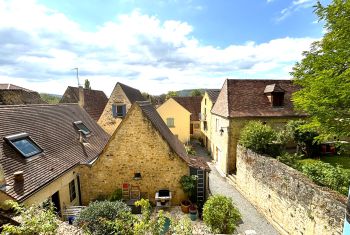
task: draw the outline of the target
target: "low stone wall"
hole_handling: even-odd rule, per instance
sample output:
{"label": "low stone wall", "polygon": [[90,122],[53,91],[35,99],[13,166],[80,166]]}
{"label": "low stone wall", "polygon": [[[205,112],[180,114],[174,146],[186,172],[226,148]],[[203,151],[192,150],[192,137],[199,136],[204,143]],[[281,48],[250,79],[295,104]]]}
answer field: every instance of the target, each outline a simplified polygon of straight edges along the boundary
{"label": "low stone wall", "polygon": [[279,230],[281,234],[313,234],[318,235],[337,234],[341,235],[343,226],[346,204],[346,197],[330,190],[316,185],[309,179],[301,173],[280,162],[275,159],[259,155],[238,145],[237,152],[237,169],[236,182],[239,189],[248,200]]}

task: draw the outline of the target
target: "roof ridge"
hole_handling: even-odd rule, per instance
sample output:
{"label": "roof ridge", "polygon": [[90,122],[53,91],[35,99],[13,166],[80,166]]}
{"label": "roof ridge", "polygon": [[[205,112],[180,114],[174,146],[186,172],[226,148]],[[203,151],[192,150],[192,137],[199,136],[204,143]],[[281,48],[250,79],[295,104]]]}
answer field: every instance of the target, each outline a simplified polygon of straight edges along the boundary
{"label": "roof ridge", "polygon": [[63,106],[74,105],[78,105],[78,103],[66,103],[50,104],[44,103],[42,104],[26,104],[10,105],[0,105],[0,108],[7,108],[18,107],[22,107],[39,106]]}

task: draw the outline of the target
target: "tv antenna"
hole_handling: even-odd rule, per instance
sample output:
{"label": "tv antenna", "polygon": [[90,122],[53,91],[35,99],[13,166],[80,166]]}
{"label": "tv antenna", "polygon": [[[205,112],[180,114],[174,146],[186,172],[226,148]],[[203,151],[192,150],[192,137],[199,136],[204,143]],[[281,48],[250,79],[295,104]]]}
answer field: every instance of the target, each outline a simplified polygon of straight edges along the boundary
{"label": "tv antenna", "polygon": [[81,85],[79,81],[79,71],[78,66],[77,68],[73,68],[72,70],[76,70],[76,75],[78,86],[79,87]]}

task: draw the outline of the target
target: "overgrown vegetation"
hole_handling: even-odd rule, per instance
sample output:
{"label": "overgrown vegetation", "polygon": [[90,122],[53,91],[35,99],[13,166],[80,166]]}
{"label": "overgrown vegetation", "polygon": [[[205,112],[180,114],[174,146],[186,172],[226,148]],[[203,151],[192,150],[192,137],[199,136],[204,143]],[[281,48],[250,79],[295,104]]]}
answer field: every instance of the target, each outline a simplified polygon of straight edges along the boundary
{"label": "overgrown vegetation", "polygon": [[83,210],[82,211],[79,217],[75,220],[75,224],[82,228],[86,231],[96,235],[103,234],[114,234],[116,227],[109,222],[113,221],[117,221],[117,225],[119,222],[123,223],[128,224],[129,221],[133,222],[133,217],[130,209],[126,204],[120,201],[113,201],[115,202],[107,201],[96,201],[90,203],[88,207]]}
{"label": "overgrown vegetation", "polygon": [[184,192],[190,197],[193,195],[196,189],[197,181],[197,176],[193,175],[189,176],[187,175],[183,175],[180,179],[180,183]]}
{"label": "overgrown vegetation", "polygon": [[245,127],[242,129],[240,138],[239,143],[245,147],[250,149],[257,153],[263,154],[267,154],[272,156],[276,156],[281,153],[280,147],[280,143],[278,143],[278,135],[276,131],[272,129],[272,127],[263,123],[259,121],[252,121],[247,123]]}
{"label": "overgrown vegetation", "polygon": [[117,189],[110,195],[108,199],[109,201],[113,201],[122,200],[122,189],[119,188]]}
{"label": "overgrown vegetation", "polygon": [[187,153],[188,154],[192,155],[196,155],[196,152],[192,145],[185,145],[185,149]]}
{"label": "overgrown vegetation", "polygon": [[61,99],[61,97],[57,95],[48,94],[44,93],[40,93],[40,96],[42,100],[49,104],[58,104]]}
{"label": "overgrown vegetation", "polygon": [[203,214],[203,220],[206,225],[210,228],[213,233],[230,234],[234,232],[236,228],[237,224],[241,219],[241,216],[237,208],[234,206],[231,198],[220,195],[216,195],[208,198],[208,199],[204,205]]}
{"label": "overgrown vegetation", "polygon": [[11,201],[5,201],[6,205],[14,210],[19,216],[21,220],[20,225],[16,226],[17,225],[4,224],[2,234],[31,235],[40,234],[44,234],[51,235],[55,234],[58,227],[59,221],[56,214],[55,215],[54,209],[51,203],[44,208],[39,205],[34,205],[27,208],[18,204],[17,202]]}

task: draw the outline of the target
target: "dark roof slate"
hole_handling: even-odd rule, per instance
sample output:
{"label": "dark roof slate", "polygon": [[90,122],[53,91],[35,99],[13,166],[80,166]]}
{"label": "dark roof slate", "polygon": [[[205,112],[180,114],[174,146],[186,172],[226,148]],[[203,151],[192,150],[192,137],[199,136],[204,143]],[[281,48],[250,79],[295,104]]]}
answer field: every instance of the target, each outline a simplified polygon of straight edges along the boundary
{"label": "dark roof slate", "polygon": [[189,157],[185,149],[183,144],[176,138],[164,122],[159,114],[150,102],[146,101],[142,102],[135,102],[141,109],[143,113],[169,145],[174,152],[180,157],[191,167],[199,168],[205,170],[209,170],[210,168],[202,158],[198,157],[192,157],[194,158]]}
{"label": "dark roof slate", "polygon": [[209,97],[213,104],[214,103],[215,103],[220,92],[220,89],[207,89],[206,91]]}
{"label": "dark roof slate", "polygon": [[[17,200],[22,201],[29,197],[30,195],[49,183],[68,170],[77,165],[83,163],[88,163],[97,157],[101,152],[109,139],[109,135],[77,104],[60,104],[56,105],[27,105],[5,106],[0,107],[0,164],[2,165],[7,185],[5,193]],[[9,135],[21,133],[23,132],[28,133],[33,140],[44,150],[43,154],[35,156],[25,159],[4,141],[4,137]],[[79,141],[79,135],[73,126],[73,122],[80,120],[92,131],[91,136],[86,138],[87,144],[82,145]],[[13,173],[17,171],[24,171],[24,184],[13,183]]]}
{"label": "dark roof slate", "polygon": [[[291,80],[254,80],[232,79],[227,79],[222,88],[215,104],[212,109],[211,113],[226,117],[272,117],[295,116],[305,116],[305,114],[295,112],[293,108],[293,104],[291,99],[292,93],[298,91],[300,87],[293,84]],[[267,95],[264,93],[267,86],[269,90],[279,89],[284,91],[284,107],[273,107],[268,99]]]}
{"label": "dark roof slate", "polygon": [[202,96],[192,96],[188,97],[172,97],[174,100],[186,109],[191,113],[190,120],[193,121],[198,121],[200,120],[200,116],[199,115],[201,111],[201,104]]}
{"label": "dark roof slate", "polygon": [[[88,89],[84,89],[83,87],[84,95],[84,107],[83,107],[90,116],[96,121],[98,120],[102,113],[108,101],[107,97],[103,91]],[[79,101],[79,89],[78,87],[74,87],[68,86],[65,92],[60,101],[60,103],[78,103]]]}
{"label": "dark roof slate", "polygon": [[118,81],[117,85],[119,84],[122,89],[129,100],[132,104],[137,101],[145,101],[145,98],[144,98],[139,90],[126,85],[119,82]]}

